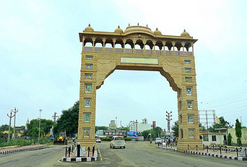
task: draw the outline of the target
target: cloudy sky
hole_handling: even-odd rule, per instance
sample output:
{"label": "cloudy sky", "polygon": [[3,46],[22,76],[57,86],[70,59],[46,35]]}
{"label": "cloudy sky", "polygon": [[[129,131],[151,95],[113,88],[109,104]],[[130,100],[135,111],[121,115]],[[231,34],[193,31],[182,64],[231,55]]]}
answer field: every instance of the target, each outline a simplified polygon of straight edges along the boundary
{"label": "cloudy sky", "polygon": [[[17,108],[17,126],[24,125],[28,120],[39,118],[39,110],[42,109],[41,118],[51,119],[55,111],[60,115],[62,110],[70,108],[79,98],[80,62],[81,43],[79,41],[78,33],[83,31],[90,23],[95,31],[114,31],[119,24],[123,30],[129,25],[147,25],[154,31],[157,26],[163,35],[179,35],[185,30],[198,41],[195,45],[195,54],[197,78],[198,105],[200,110],[214,110],[218,117],[222,116],[233,125],[237,117],[247,127],[247,77],[246,72],[247,52],[246,48],[247,26],[247,0],[207,0],[203,1],[193,0],[170,1],[162,0],[158,1],[108,0],[103,1],[75,0],[71,1],[59,0],[38,0],[34,1],[24,0],[0,0],[0,75],[1,79],[0,86],[0,125],[9,123],[7,115],[11,109]],[[177,102],[176,93],[170,87],[166,79],[157,72],[123,71],[117,70],[106,79],[104,85],[97,90],[96,125],[108,125],[110,121],[117,119],[117,124],[125,126],[131,121],[136,120],[140,122],[143,118],[147,118],[149,123],[156,120],[157,125],[163,128],[167,127],[165,112],[172,111],[172,123],[177,120]]]}

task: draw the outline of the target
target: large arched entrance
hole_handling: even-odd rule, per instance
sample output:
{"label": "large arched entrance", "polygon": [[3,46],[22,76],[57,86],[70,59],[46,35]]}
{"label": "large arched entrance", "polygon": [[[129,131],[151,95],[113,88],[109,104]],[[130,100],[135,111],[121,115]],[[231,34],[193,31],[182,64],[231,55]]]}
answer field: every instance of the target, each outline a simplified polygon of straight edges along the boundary
{"label": "large arched entrance", "polygon": [[199,124],[197,103],[196,78],[194,55],[194,44],[197,40],[192,38],[185,30],[180,36],[174,36],[164,35],[157,29],[154,31],[147,27],[141,26],[128,26],[124,31],[119,27],[113,32],[105,32],[95,31],[90,25],[81,33],[79,33],[80,42],[82,42],[81,64],[80,87],[80,104],[78,126],[78,140],[82,146],[91,147],[95,142],[96,89],[99,89],[109,75],[117,69],[130,70],[159,71],[161,75],[165,77],[173,90],[177,92],[178,115],[179,125],[179,138],[177,147],[178,151],[183,151],[188,149],[188,143],[191,148],[202,148],[202,144],[199,135]]}

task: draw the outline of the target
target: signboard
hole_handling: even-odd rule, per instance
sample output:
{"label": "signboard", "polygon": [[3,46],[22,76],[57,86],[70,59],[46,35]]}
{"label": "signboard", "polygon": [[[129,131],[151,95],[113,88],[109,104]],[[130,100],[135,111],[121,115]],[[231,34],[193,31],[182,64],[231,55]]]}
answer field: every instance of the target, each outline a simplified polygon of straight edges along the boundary
{"label": "signboard", "polygon": [[125,63],[136,64],[158,64],[158,59],[152,58],[135,58],[121,57],[121,63]]}
{"label": "signboard", "polygon": [[137,136],[138,134],[138,132],[130,131],[128,131],[127,134],[129,136]]}

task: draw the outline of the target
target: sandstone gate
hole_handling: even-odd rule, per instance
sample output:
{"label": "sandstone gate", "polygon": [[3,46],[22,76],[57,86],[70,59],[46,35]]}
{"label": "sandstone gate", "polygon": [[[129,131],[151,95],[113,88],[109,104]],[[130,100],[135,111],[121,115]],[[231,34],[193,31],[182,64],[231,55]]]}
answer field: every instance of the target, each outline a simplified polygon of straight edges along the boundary
{"label": "sandstone gate", "polygon": [[106,78],[117,69],[128,70],[159,71],[161,75],[165,77],[173,90],[177,92],[178,119],[179,125],[179,136],[177,148],[178,151],[183,151],[188,149],[188,144],[193,149],[197,145],[200,150],[202,145],[199,135],[199,125],[197,99],[196,76],[194,53],[194,44],[197,40],[192,38],[186,30],[179,36],[163,35],[157,28],[154,32],[147,26],[138,26],[128,26],[124,31],[119,27],[113,32],[107,32],[95,31],[90,25],[81,33],[79,33],[79,38],[82,43],[81,62],[80,85],[80,90],[78,130],[78,141],[85,147],[92,147],[95,143],[95,128],[96,106],[96,89],[100,88]]}

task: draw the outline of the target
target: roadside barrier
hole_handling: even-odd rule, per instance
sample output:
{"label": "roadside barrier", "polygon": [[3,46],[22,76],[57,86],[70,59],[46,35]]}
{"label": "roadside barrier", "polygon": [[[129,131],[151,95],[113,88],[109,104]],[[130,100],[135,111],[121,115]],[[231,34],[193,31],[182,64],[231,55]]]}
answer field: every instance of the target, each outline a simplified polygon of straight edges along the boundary
{"label": "roadside barrier", "polygon": [[[95,145],[93,145],[92,149],[88,146],[87,150],[87,154],[86,154],[85,153],[85,147],[81,147],[79,142],[78,142],[76,147],[73,146],[75,145],[70,145],[72,146],[65,147],[65,155],[66,156],[62,157],[62,161],[67,161],[65,162],[72,161],[96,161],[98,156],[98,152],[95,149]],[[86,156],[84,155],[87,155],[87,158]]]}
{"label": "roadside barrier", "polygon": [[3,155],[15,153],[25,151],[29,151],[33,150],[42,149],[46,147],[42,145],[43,146],[30,147],[24,148],[18,147],[15,149],[6,150],[0,151],[0,154],[4,154]]}
{"label": "roadside barrier", "polygon": [[[209,149],[210,150],[214,151],[212,152],[216,151],[219,151],[221,156],[223,150],[224,151],[226,152],[224,153],[236,153],[236,156],[238,159],[239,155],[246,158],[247,156],[247,148],[241,147],[230,147],[224,146],[226,147],[220,147],[222,146],[217,147],[214,145],[212,145],[212,147],[207,146],[203,145],[203,149],[204,151],[206,148],[208,154]],[[199,147],[196,145],[194,149],[194,147],[190,147],[189,143],[188,146],[188,151],[193,150],[199,151],[198,150]]]}

